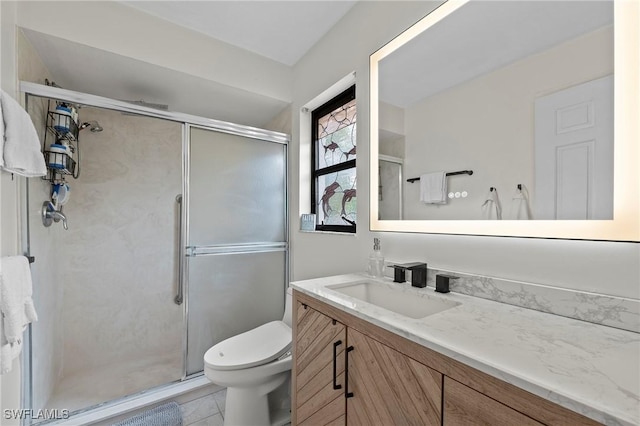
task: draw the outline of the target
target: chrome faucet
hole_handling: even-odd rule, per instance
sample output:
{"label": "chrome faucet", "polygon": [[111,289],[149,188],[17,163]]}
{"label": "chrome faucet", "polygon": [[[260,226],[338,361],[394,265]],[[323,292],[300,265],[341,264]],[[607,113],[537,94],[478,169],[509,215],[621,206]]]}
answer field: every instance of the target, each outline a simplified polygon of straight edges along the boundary
{"label": "chrome faucet", "polygon": [[61,211],[54,211],[50,213],[50,216],[53,220],[56,223],[62,220],[64,230],[68,230],[67,218],[66,217]]}
{"label": "chrome faucet", "polygon": [[41,210],[43,225],[47,227],[51,226],[52,222],[59,222],[62,220],[64,230],[68,230],[67,218],[61,211],[57,211],[54,207],[51,202],[45,201],[42,206],[42,210]]}

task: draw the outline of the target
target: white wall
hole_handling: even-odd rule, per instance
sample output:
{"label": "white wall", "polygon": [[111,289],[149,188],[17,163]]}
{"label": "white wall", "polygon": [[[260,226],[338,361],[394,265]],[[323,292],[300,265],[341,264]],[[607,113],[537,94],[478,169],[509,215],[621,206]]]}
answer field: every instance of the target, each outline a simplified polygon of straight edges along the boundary
{"label": "white wall", "polygon": [[[374,235],[368,231],[369,139],[369,121],[368,60],[371,53],[416,21],[438,3],[430,2],[360,2],[294,67],[293,141],[291,158],[297,159],[300,122],[299,107],[354,69],[357,73],[358,121],[358,232],[355,236],[299,233],[298,185],[299,169],[296,160],[291,164],[292,186],[291,192],[292,268],[292,279],[297,280],[340,273],[365,270],[366,260]],[[382,249],[387,258],[396,261],[422,260],[435,267],[583,290],[640,299],[640,244],[603,242],[396,233],[381,233]]]}
{"label": "white wall", "polygon": [[469,197],[449,200],[445,205],[426,205],[419,201],[419,184],[405,183],[405,219],[481,219],[481,206],[490,187],[497,187],[503,207],[503,219],[511,219],[509,202],[514,194],[517,184],[523,184],[530,190],[532,207],[534,202],[534,107],[536,98],[613,73],[613,27],[608,26],[533,55],[429,97],[405,110],[406,148],[405,170],[407,177],[417,177],[426,172],[442,170],[449,171],[472,169],[474,173],[472,177],[464,175],[447,179],[449,191],[468,191]]}
{"label": "white wall", "polygon": [[405,135],[405,113],[404,109],[388,103],[380,102],[379,105],[379,130],[386,132],[390,132],[397,135]]}

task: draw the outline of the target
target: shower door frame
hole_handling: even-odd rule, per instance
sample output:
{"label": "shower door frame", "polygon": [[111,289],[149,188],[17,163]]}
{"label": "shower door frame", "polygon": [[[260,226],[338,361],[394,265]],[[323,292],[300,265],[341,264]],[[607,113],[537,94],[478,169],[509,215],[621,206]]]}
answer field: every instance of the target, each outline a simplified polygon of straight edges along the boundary
{"label": "shower door frame", "polygon": [[404,200],[404,187],[403,174],[404,160],[401,158],[387,155],[379,154],[379,162],[384,161],[390,163],[399,164],[398,184],[399,183],[399,220],[403,220],[404,214],[403,210]]}
{"label": "shower door frame", "polygon": [[[225,255],[245,253],[285,252],[283,296],[289,281],[289,230],[288,197],[289,179],[288,143],[278,139],[268,140],[264,138],[236,132],[216,130],[198,123],[185,123],[183,127],[183,186],[182,213],[183,217],[181,235],[182,239],[181,246],[184,251],[180,253],[182,260],[182,275],[183,295],[182,302],[184,306],[183,361],[183,375],[182,380],[203,376],[203,371],[188,374],[188,355],[189,283],[189,260],[197,256],[208,255]],[[189,246],[189,212],[191,161],[190,157],[191,147],[191,129],[197,129],[220,132],[257,139],[263,142],[282,144],[284,149],[284,203],[283,207],[284,233],[282,242],[272,242],[241,244],[225,244],[202,247]]]}
{"label": "shower door frame", "polygon": [[[65,102],[133,114],[176,122],[182,124],[182,192],[180,234],[179,248],[180,262],[178,266],[183,271],[179,276],[176,292],[180,287],[184,290],[182,302],[183,322],[182,349],[183,361],[181,382],[202,376],[203,372],[186,375],[187,365],[188,289],[188,249],[187,244],[189,225],[188,207],[189,187],[189,171],[190,163],[189,152],[191,127],[255,139],[269,143],[284,144],[285,183],[284,212],[284,244],[281,251],[285,252],[283,299],[289,280],[290,265],[289,240],[290,236],[289,227],[289,149],[290,135],[282,133],[184,113],[159,110],[110,98],[24,81],[20,81],[20,90],[28,101],[28,96],[53,99]],[[31,325],[26,330],[22,359],[22,408],[32,408],[33,399]],[[21,193],[21,205],[25,207],[22,214],[21,237],[25,255],[31,256],[29,230],[29,187],[27,179]],[[129,399],[132,394],[118,399],[101,403],[99,407],[118,403]],[[78,411],[84,413],[97,407],[91,406]],[[172,382],[159,387],[171,385]],[[145,389],[141,393],[149,390]]]}

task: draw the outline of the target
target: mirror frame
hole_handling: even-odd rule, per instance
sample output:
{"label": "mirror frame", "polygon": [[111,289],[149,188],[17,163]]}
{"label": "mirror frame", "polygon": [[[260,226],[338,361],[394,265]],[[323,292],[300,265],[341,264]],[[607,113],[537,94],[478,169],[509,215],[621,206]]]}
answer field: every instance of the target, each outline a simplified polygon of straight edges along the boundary
{"label": "mirror frame", "polygon": [[640,148],[640,2],[629,0],[614,0],[614,57],[615,77],[614,100],[614,220],[533,220],[529,221],[505,220],[378,220],[378,172],[379,146],[378,109],[378,62],[468,2],[470,0],[448,0],[370,56],[370,231],[377,231],[496,236],[618,241],[640,241]]}

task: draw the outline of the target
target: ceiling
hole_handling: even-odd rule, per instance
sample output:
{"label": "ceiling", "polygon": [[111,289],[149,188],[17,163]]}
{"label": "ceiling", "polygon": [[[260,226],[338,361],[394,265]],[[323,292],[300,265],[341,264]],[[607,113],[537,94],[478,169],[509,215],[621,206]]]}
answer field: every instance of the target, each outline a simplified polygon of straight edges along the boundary
{"label": "ceiling", "polygon": [[523,1],[471,1],[382,60],[379,67],[380,85],[380,100],[404,108],[427,97],[569,40],[613,23],[613,1],[588,0],[584,1]]}
{"label": "ceiling", "polygon": [[[252,126],[262,127],[288,106],[289,102],[216,82],[186,73],[166,68],[46,34],[22,28],[23,32],[35,49],[47,68],[56,84],[66,89],[122,100],[131,100],[168,105],[169,110]],[[268,1],[128,1],[120,3],[240,48],[271,59],[289,67],[293,65],[355,5],[355,0],[333,1]]]}
{"label": "ceiling", "polygon": [[197,31],[214,38],[269,58],[289,66],[293,65],[355,5],[356,0],[322,1],[239,1],[122,1],[122,3],[189,29]]}

